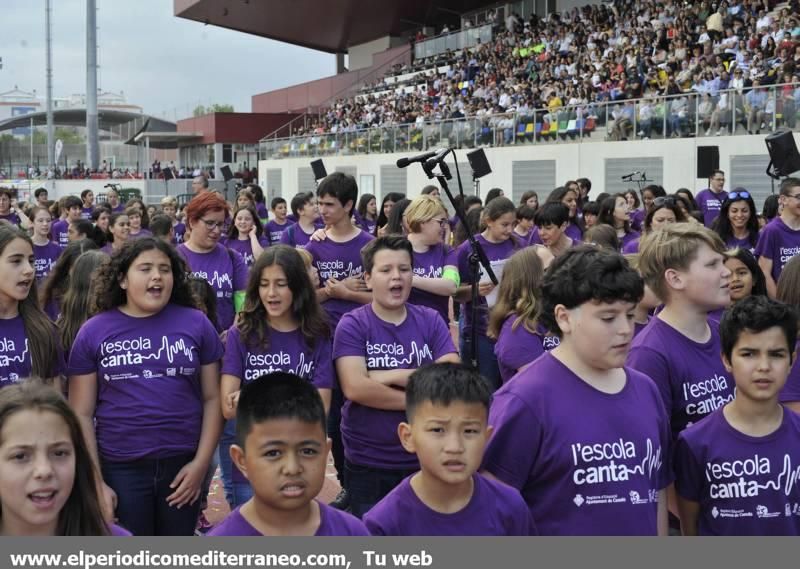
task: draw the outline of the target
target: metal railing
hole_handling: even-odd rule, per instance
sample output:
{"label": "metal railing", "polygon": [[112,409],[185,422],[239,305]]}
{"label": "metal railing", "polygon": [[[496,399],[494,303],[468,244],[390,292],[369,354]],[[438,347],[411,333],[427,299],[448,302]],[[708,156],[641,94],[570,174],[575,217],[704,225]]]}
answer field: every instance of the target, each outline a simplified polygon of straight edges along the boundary
{"label": "metal railing", "polygon": [[422,40],[415,43],[414,48],[414,58],[418,60],[442,54],[449,50],[456,51],[475,46],[480,42],[484,44],[489,43],[492,39],[492,25],[488,24],[476,27],[468,28],[457,31]]}
{"label": "metal railing", "polygon": [[712,137],[719,135],[765,134],[784,127],[796,131],[800,125],[800,82],[738,91],[734,89],[719,92],[716,96],[691,93],[631,100],[602,102],[510,113],[398,125],[383,126],[332,133],[307,134],[286,138],[262,140],[260,144],[260,158],[265,159],[421,151],[446,146],[458,148],[621,140],[663,139],[673,137]]}

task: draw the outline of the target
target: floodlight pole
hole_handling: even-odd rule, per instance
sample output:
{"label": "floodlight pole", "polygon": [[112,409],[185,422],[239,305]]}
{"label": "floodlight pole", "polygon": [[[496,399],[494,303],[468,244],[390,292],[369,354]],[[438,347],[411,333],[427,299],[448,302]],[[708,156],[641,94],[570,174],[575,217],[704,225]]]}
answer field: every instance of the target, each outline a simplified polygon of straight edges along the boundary
{"label": "floodlight pole", "polygon": [[86,106],[87,152],[87,167],[92,170],[96,170],[99,166],[98,116],[97,105],[97,38],[96,15],[96,0],[87,0],[87,29],[86,33],[87,73]]}

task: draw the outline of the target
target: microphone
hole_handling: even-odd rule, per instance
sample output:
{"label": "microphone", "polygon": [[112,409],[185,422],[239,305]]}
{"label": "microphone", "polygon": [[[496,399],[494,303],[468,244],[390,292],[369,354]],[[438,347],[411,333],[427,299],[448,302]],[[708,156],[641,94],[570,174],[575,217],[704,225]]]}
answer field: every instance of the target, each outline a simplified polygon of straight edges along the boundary
{"label": "microphone", "polygon": [[625,175],[620,178],[623,180],[627,180],[632,178],[633,176],[638,175],[642,173],[641,171],[635,171],[635,172]]}
{"label": "microphone", "polygon": [[424,162],[437,154],[437,150],[433,150],[416,155],[408,158],[404,157],[397,160],[396,165],[399,168],[405,168],[413,163],[420,162]]}
{"label": "microphone", "polygon": [[443,161],[447,154],[451,152],[451,148],[443,148],[437,150],[432,157],[425,162],[425,167],[430,170]]}

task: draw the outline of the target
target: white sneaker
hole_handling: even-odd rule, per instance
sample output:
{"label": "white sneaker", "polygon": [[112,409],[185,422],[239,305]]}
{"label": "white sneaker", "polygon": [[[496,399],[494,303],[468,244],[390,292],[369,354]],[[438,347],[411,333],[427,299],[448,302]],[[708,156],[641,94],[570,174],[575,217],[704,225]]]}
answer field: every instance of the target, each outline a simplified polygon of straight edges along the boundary
{"label": "white sneaker", "polygon": [[710,136],[711,132],[710,128],[709,130],[705,131],[705,136]]}
{"label": "white sneaker", "polygon": [[716,136],[720,136],[724,133],[723,129],[719,129],[716,133]]}

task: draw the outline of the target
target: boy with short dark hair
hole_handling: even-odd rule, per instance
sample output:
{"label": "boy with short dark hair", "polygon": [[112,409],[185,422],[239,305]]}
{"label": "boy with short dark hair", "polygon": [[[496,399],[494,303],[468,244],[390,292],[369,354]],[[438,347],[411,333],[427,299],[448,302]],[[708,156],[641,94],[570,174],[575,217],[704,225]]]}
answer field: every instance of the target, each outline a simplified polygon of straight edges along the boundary
{"label": "boy with short dark hair", "polygon": [[64,196],[59,202],[62,218],[52,223],[51,232],[53,240],[59,244],[63,250],[69,243],[68,229],[71,223],[81,219],[81,214],[82,200],[76,196]]}
{"label": "boy with short dark hair", "polygon": [[269,239],[269,244],[278,244],[284,231],[291,225],[287,218],[287,203],[285,199],[281,197],[274,197],[271,202],[271,210],[273,214],[273,219],[268,222],[265,227],[265,232]]}
{"label": "boy with short dark hair", "polygon": [[412,372],[423,365],[435,362],[460,362],[448,328],[436,311],[427,307],[408,303],[413,277],[413,249],[408,239],[397,235],[387,235],[370,242],[362,252],[366,283],[372,291],[372,302],[345,314],[337,326],[334,338],[333,353],[337,374],[347,400],[342,411],[341,429],[345,455],[345,486],[350,496],[350,511],[360,518],[405,478],[418,470],[418,459],[404,450],[397,436],[398,425],[405,420],[405,387]]}
{"label": "boy with short dark hair", "polygon": [[767,290],[770,297],[775,299],[777,291],[777,282],[784,267],[791,258],[800,253],[800,178],[789,177],[783,180],[780,187],[779,202],[781,206],[780,215],[774,219],[761,230],[755,251],[758,262],[766,278]]}
{"label": "boy with short dark hair", "polygon": [[291,201],[291,210],[297,221],[288,227],[282,234],[280,239],[280,243],[299,248],[305,248],[314,232],[317,228],[316,223],[319,217],[318,209],[316,203],[316,198],[312,192],[303,192],[294,196]]}
{"label": "boy with short dark hair", "polygon": [[166,214],[156,214],[150,221],[149,228],[154,237],[158,238],[168,243],[173,244],[175,235],[174,232],[173,220]]}
{"label": "boy with short dark hair", "polygon": [[245,385],[241,391],[237,411],[237,444],[230,447],[231,459],[252,485],[254,496],[232,512],[207,535],[212,536],[362,536],[369,535],[362,522],[351,515],[333,508],[315,499],[324,484],[327,459],[331,444],[326,435],[326,420],[324,406],[317,390],[311,383],[291,373],[273,372]]}
{"label": "boy with short dark hair", "polygon": [[668,465],[670,440],[668,419],[657,389],[648,377],[624,365],[634,332],[633,313],[645,290],[641,278],[618,253],[581,245],[556,258],[546,272],[542,288],[541,323],[561,338],[560,346],[538,358],[496,392],[488,421],[495,429],[484,456],[484,470],[521,491],[541,535],[665,535],[667,530],[666,488],[672,480]]}
{"label": "boy with short dark hair", "polygon": [[410,453],[418,455],[421,470],[403,481],[366,514],[364,521],[372,535],[403,536],[426,536],[437,535],[460,536],[516,536],[537,534],[530,512],[517,490],[477,473],[486,443],[493,429],[487,423],[492,391],[478,373],[459,364],[443,363],[424,366],[411,374],[406,389],[406,422],[399,424],[398,433],[403,447]]}
{"label": "boy with short dark hair", "polygon": [[677,439],[674,460],[681,526],[684,535],[800,535],[800,416],[783,407],[779,402],[779,395],[791,368],[797,336],[797,311],[790,306],[761,296],[750,296],[738,302],[726,312],[720,325],[723,362],[736,383],[736,398],[701,421],[684,430]]}
{"label": "boy with short dark hair", "polygon": [[537,228],[531,235],[530,244],[542,243],[556,258],[574,246],[573,239],[566,234],[566,230],[569,225],[569,208],[561,203],[544,203],[537,211],[534,218],[534,222]]}

